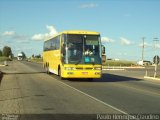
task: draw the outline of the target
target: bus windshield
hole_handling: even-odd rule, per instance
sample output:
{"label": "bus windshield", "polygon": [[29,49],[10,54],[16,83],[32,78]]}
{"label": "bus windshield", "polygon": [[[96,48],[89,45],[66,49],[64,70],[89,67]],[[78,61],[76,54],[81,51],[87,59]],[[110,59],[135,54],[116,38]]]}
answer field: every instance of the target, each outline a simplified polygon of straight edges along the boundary
{"label": "bus windshield", "polygon": [[63,53],[64,61],[62,61],[66,64],[101,64],[101,49],[100,36],[98,35],[87,35],[71,34],[67,34],[64,40],[64,44],[65,44],[62,49],[66,50]]}

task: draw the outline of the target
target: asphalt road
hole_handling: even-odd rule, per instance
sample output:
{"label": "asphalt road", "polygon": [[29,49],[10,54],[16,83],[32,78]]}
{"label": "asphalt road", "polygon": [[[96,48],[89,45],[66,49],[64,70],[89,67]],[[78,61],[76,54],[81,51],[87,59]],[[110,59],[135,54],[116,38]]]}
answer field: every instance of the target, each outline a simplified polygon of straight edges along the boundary
{"label": "asphalt road", "polygon": [[142,79],[146,71],[142,69],[132,70],[129,69],[124,71],[103,71],[103,75],[102,79],[95,79],[92,81],[88,81],[80,79],[76,80],[71,79],[69,80],[60,80],[58,76],[52,74],[48,75],[43,69],[41,64],[23,61],[14,61],[9,63],[9,66],[5,67],[0,67],[0,71],[4,72],[3,76],[0,81],[0,114],[16,114],[21,115],[21,119],[58,119],[67,119],[67,117],[70,119],[97,119],[97,114],[108,114],[106,115],[115,114],[160,114],[160,81],[148,81]]}

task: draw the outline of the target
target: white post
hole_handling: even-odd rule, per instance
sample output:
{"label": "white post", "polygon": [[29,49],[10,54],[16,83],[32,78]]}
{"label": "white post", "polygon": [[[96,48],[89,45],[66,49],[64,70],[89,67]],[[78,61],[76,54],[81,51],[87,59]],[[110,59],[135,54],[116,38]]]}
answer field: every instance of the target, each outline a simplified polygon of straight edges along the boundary
{"label": "white post", "polygon": [[156,74],[157,70],[157,64],[155,64],[155,68],[154,77],[155,79],[157,72]]}
{"label": "white post", "polygon": [[146,73],[145,76],[148,76],[148,73],[146,69]]}
{"label": "white post", "polygon": [[4,65],[7,66],[8,66],[7,61],[4,61]]}

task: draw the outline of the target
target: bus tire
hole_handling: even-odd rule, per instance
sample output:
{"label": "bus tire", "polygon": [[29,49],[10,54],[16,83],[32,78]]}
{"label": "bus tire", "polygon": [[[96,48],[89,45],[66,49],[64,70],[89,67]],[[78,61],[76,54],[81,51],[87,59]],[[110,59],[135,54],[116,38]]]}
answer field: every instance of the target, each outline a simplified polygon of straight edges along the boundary
{"label": "bus tire", "polygon": [[86,80],[90,81],[93,81],[93,78],[89,78]]}
{"label": "bus tire", "polygon": [[48,75],[49,73],[49,65],[47,63],[45,66],[45,70]]}
{"label": "bus tire", "polygon": [[58,74],[60,78],[60,80],[64,80],[64,79],[61,75],[61,68],[58,69]]}

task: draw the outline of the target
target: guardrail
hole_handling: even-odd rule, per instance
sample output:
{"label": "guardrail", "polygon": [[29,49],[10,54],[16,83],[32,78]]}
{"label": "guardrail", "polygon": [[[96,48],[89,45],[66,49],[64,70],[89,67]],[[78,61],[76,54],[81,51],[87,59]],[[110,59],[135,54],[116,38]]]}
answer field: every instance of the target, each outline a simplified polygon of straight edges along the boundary
{"label": "guardrail", "polygon": [[102,69],[105,70],[119,70],[132,69],[144,69],[146,67],[142,66],[102,66]]}

